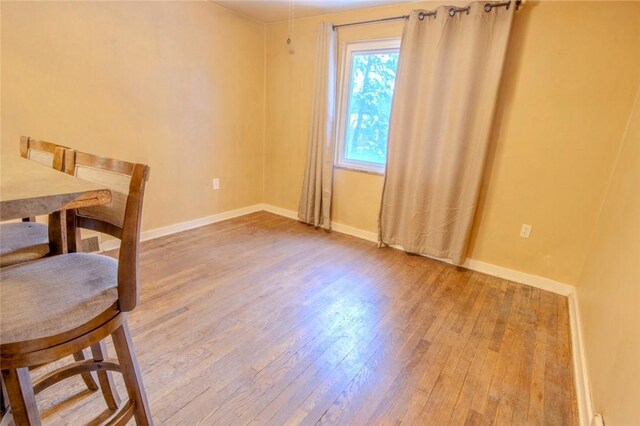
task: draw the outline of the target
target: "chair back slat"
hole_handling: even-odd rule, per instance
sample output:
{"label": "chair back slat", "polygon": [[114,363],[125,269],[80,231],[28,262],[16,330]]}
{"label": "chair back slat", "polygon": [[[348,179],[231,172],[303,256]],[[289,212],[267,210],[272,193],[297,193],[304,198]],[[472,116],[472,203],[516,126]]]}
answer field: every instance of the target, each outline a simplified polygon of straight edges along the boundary
{"label": "chair back slat", "polygon": [[[112,201],[108,204],[77,209],[69,215],[71,226],[77,228],[84,228],[108,234],[121,240],[118,268],[118,286],[119,308],[125,312],[132,310],[138,302],[138,264],[141,217],[144,191],[149,172],[149,166],[121,161],[66,149],[65,156],[65,172],[107,188],[112,191]],[[80,244],[76,236],[74,245]]]}
{"label": "chair back slat", "polygon": [[52,167],[57,170],[63,170],[64,164],[64,157],[65,149],[69,149],[66,146],[44,141],[37,140],[27,136],[22,136],[20,140],[20,155],[24,158],[31,160],[48,167]]}
{"label": "chair back slat", "polygon": [[[37,140],[28,136],[21,136],[20,141],[20,153],[21,157],[34,161],[47,167],[51,167],[59,171],[63,171],[64,167],[64,157],[65,151],[69,147],[49,142]],[[34,217],[26,217],[21,219],[24,222],[33,222],[37,219]]]}
{"label": "chair back slat", "polygon": [[77,216],[90,218],[107,223],[123,229],[126,208],[126,204],[129,193],[132,176],[108,170],[80,164],[76,163],[74,175],[80,178],[110,189],[112,198],[110,203],[104,205],[100,205],[77,209]]}

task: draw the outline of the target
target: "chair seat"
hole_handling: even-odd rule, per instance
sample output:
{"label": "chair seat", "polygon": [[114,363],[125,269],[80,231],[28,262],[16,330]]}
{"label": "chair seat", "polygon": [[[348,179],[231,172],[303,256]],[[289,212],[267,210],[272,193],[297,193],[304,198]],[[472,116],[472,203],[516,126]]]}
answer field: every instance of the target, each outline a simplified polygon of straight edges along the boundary
{"label": "chair seat", "polygon": [[50,257],[27,263],[11,266],[0,270],[0,341],[2,345],[58,335],[77,328],[87,323],[113,307],[118,298],[117,287],[117,260],[106,256],[80,253],[73,253]]}
{"label": "chair seat", "polygon": [[49,246],[48,229],[47,225],[34,222],[20,222],[16,223],[5,223],[0,225],[0,267],[4,267],[34,260],[44,257],[49,253]]}

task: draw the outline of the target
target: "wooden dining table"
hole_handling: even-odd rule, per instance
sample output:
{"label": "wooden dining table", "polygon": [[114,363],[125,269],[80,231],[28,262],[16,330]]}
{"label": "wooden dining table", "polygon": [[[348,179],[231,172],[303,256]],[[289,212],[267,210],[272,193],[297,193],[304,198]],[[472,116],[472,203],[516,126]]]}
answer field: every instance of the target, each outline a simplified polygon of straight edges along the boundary
{"label": "wooden dining table", "polygon": [[52,253],[61,253],[66,251],[66,241],[65,210],[108,203],[112,200],[110,190],[93,183],[45,166],[18,156],[3,154],[0,161],[0,220],[3,221],[41,215],[50,215],[49,228],[49,238]]}

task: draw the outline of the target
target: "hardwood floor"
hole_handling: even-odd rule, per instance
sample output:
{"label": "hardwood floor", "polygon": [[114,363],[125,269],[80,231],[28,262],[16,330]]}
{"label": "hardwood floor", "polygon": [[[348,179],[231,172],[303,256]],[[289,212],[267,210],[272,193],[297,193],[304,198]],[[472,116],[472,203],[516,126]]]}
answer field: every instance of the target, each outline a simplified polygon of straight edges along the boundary
{"label": "hardwood floor", "polygon": [[[153,415],[157,424],[387,424],[396,423],[438,425],[523,424],[576,425],[577,420],[566,297],[389,249],[379,249],[372,243],[339,234],[315,230],[291,220],[262,212],[144,243],[141,256],[142,298],[129,321]],[[73,378],[37,396],[45,424],[79,424],[107,410],[100,393],[88,392],[79,378]],[[120,378],[115,375],[121,396],[125,395]]]}

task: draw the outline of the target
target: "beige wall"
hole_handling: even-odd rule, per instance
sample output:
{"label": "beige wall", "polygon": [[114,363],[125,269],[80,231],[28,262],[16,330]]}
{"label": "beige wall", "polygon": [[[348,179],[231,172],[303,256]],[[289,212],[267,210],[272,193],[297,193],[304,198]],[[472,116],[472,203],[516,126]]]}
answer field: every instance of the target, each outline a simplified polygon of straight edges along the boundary
{"label": "beige wall", "polygon": [[579,281],[578,289],[588,368],[595,412],[601,412],[607,425],[636,425],[640,417],[640,371],[638,364],[640,357],[640,317],[637,312],[640,298],[640,100],[636,104],[611,182]]}
{"label": "beige wall", "polygon": [[[469,254],[471,258],[572,284],[576,283],[587,245],[605,189],[639,80],[640,68],[640,2],[529,2],[515,19],[495,125],[492,159],[489,163]],[[418,6],[433,8],[433,2],[371,9],[298,20],[295,27],[295,55],[287,54],[286,43],[287,22],[267,24],[267,109],[265,202],[297,211],[306,154],[316,30],[321,20],[341,23],[403,14]],[[375,233],[383,177],[336,169],[335,175],[333,221]],[[386,23],[339,30],[340,41],[400,35],[402,23]],[[522,223],[533,224],[533,230],[529,241],[517,236]]]}
{"label": "beige wall", "polygon": [[[343,22],[403,14],[419,6],[431,8],[433,3],[399,5],[297,20],[295,27],[295,54],[289,54],[286,47],[286,22],[266,25],[260,24],[208,2],[2,2],[2,151],[16,153],[18,136],[25,134],[70,145],[81,150],[150,164],[153,170],[145,206],[144,229],[151,229],[263,202],[296,211],[305,162],[317,25],[324,20]],[[625,112],[630,110],[640,71],[640,35],[640,2],[560,2],[530,3],[516,16],[493,138],[494,153],[488,167],[469,255],[474,259],[574,284],[577,280],[587,244],[625,124]],[[375,233],[383,177],[345,170],[335,170],[334,221]],[[400,35],[403,23],[398,22],[341,29],[340,42]],[[522,222],[534,225],[531,240],[517,237]],[[211,188],[211,178],[221,177],[221,189],[215,193]]]}
{"label": "beige wall", "polygon": [[[19,135],[27,135],[53,141],[96,154],[147,163],[152,167],[145,201],[143,229],[151,229],[262,202],[262,188],[264,131],[264,24],[251,21],[208,2],[1,2],[2,26],[2,152],[18,153]],[[215,193],[212,189],[212,177],[220,177],[221,189]]]}

